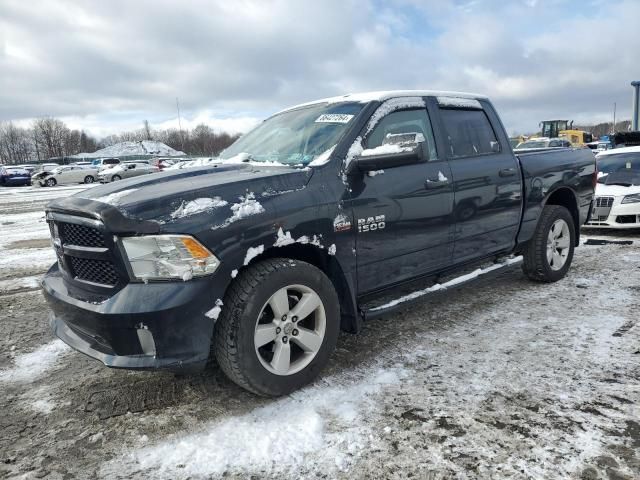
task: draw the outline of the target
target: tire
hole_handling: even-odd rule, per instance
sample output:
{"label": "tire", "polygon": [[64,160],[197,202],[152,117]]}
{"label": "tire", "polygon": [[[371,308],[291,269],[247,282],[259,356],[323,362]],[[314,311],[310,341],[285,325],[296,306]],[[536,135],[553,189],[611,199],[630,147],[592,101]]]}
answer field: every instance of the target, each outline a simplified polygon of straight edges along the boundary
{"label": "tire", "polygon": [[116,181],[121,180],[121,176],[117,175],[114,175],[111,177],[111,181]]}
{"label": "tire", "polygon": [[93,176],[89,175],[85,177],[84,182],[86,184],[90,184],[94,183],[95,180]]}
{"label": "tire", "polygon": [[56,186],[57,182],[56,179],[52,178],[48,178],[45,183],[47,187],[52,187]]}
{"label": "tire", "polygon": [[[324,273],[313,265],[297,260],[278,258],[263,261],[249,267],[238,276],[229,288],[225,296],[220,317],[215,326],[213,349],[219,365],[226,375],[238,385],[258,395],[274,397],[287,394],[311,382],[327,364],[336,345],[339,332],[340,314],[339,301],[332,283]],[[306,306],[319,304],[309,315],[297,320],[290,312],[296,313],[296,305],[302,305],[301,298],[306,298]],[[277,362],[277,358],[287,358],[288,351],[291,362]],[[267,333],[267,337],[259,337],[258,328]],[[259,338],[263,338],[265,345],[258,347]],[[307,341],[308,352],[300,348]],[[275,339],[266,342],[273,334]]]}
{"label": "tire", "polygon": [[573,217],[567,208],[557,205],[548,205],[544,207],[533,237],[529,242],[523,254],[524,261],[522,267],[524,272],[531,280],[548,283],[557,281],[563,278],[569,269],[573,258],[576,234]]}

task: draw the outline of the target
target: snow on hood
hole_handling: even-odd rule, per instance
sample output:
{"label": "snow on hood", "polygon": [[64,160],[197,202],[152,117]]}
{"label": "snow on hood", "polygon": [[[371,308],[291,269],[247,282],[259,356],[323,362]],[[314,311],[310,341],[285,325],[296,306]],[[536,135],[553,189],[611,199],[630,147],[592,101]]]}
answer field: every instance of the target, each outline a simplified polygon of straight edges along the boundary
{"label": "snow on hood", "polygon": [[275,161],[258,161],[252,160],[250,154],[243,152],[228,159],[224,159],[219,157],[206,157],[196,158],[192,160],[177,163],[165,169],[166,170],[179,170],[187,168],[191,168],[214,165],[243,164],[258,166],[287,167],[293,167],[290,165]]}
{"label": "snow on hood", "polygon": [[243,163],[206,166],[139,176],[85,190],[73,196],[51,202],[50,208],[57,209],[85,211],[95,213],[95,207],[84,200],[90,200],[115,206],[127,217],[136,220],[152,220],[160,224],[179,222],[186,218],[191,219],[199,214],[209,215],[208,223],[220,227],[229,225],[249,215],[254,215],[268,209],[260,203],[271,197],[305,188],[312,175],[312,169],[278,168],[266,166],[256,166]]}

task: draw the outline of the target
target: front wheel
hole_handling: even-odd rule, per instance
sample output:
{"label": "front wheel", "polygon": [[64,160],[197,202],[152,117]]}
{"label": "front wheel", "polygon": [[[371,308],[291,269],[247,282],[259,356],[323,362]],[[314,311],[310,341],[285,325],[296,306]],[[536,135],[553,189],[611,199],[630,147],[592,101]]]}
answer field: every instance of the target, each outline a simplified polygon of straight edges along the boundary
{"label": "front wheel", "polygon": [[530,279],[542,282],[554,282],[563,278],[569,269],[573,258],[575,242],[575,227],[572,215],[567,208],[557,205],[546,205],[543,210],[533,237],[529,242],[524,252],[523,270]]}
{"label": "front wheel", "polygon": [[57,182],[54,178],[50,178],[46,180],[46,186],[51,187],[52,187],[56,186]]}
{"label": "front wheel", "polygon": [[95,180],[93,176],[89,175],[85,177],[84,182],[85,184],[89,184],[94,183]]}
{"label": "front wheel", "polygon": [[111,179],[111,181],[116,181],[121,180],[121,176],[117,175],[113,175]]}
{"label": "front wheel", "polygon": [[215,326],[214,353],[220,366],[230,379],[245,389],[264,396],[279,396],[287,394],[311,382],[328,362],[336,344],[339,331],[340,311],[338,298],[332,283],[324,273],[313,265],[298,260],[280,259],[269,259],[251,266],[238,276],[225,296],[222,312]]}

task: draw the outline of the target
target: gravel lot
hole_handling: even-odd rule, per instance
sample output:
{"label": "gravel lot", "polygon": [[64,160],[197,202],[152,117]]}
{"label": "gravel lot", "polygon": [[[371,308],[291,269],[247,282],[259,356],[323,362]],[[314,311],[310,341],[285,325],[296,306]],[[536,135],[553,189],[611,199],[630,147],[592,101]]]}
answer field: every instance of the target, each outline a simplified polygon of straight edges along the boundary
{"label": "gravel lot", "polygon": [[553,285],[527,282],[518,266],[507,267],[395,314],[367,323],[361,336],[343,334],[329,369],[312,386],[278,401],[258,398],[234,386],[213,364],[202,375],[181,377],[165,373],[115,371],[69,349],[49,333],[46,306],[36,282],[54,258],[42,209],[47,200],[76,192],[80,187],[0,189],[0,390],[0,477],[15,478],[395,478],[536,478],[629,479],[640,477],[640,232],[616,233],[586,232],[585,238],[632,240],[632,245],[581,245],[568,278]]}

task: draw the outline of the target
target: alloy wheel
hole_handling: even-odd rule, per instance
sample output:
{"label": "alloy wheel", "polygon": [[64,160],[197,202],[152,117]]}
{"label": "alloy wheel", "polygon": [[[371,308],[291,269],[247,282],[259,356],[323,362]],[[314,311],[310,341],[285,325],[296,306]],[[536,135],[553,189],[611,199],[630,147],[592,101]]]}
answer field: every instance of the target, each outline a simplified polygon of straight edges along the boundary
{"label": "alloy wheel", "polygon": [[257,320],[254,335],[255,350],[262,365],[271,373],[284,376],[294,374],[304,369],[316,356],[322,345],[326,330],[326,313],[320,296],[311,288],[301,285],[290,285],[276,291],[262,308]]}
{"label": "alloy wheel", "polygon": [[565,265],[569,253],[571,240],[569,227],[565,220],[561,219],[557,219],[552,225],[549,231],[547,241],[547,260],[551,269],[556,271],[561,269]]}

